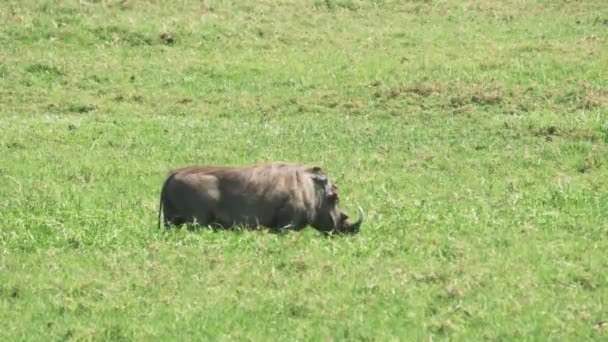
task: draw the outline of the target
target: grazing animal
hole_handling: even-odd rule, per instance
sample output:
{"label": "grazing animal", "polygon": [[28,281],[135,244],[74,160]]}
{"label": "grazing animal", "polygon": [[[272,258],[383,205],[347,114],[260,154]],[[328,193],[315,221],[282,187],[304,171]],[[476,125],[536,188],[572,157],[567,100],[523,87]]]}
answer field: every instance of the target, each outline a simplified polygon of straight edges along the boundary
{"label": "grazing animal", "polygon": [[353,223],[346,214],[339,209],[338,189],[327,177],[320,167],[310,167],[298,164],[280,163],[270,163],[244,167],[192,166],[177,169],[171,172],[162,186],[158,219],[159,229],[161,224],[161,210],[163,214],[165,228],[171,225],[192,224],[207,225],[222,228],[237,226],[252,228],[265,227],[275,230],[285,229],[300,230],[309,225],[324,233],[357,233],[364,219],[363,211],[359,207],[359,219]]}

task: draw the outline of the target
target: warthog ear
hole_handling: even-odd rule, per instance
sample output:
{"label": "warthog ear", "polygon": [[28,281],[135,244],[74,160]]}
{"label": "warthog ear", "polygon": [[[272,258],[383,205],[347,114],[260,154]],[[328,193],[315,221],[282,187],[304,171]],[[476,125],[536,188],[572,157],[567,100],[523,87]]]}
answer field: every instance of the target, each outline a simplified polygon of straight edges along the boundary
{"label": "warthog ear", "polygon": [[306,170],[307,172],[311,173],[311,177],[313,180],[322,184],[327,184],[328,180],[326,176],[323,172],[321,168],[317,166],[312,167]]}
{"label": "warthog ear", "polygon": [[322,170],[322,168],[317,166],[314,166],[310,168],[306,171],[313,173],[323,173]]}

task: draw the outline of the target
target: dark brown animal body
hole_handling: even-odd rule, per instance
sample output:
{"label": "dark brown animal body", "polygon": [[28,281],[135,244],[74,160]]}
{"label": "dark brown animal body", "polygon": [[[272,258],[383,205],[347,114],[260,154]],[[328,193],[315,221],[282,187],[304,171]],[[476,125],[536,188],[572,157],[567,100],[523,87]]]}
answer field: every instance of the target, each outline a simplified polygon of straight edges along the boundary
{"label": "dark brown animal body", "polygon": [[161,190],[159,214],[159,228],[161,223],[161,209],[163,214],[165,226],[187,224],[207,225],[223,228],[238,226],[253,228],[261,227],[299,230],[309,225],[322,232],[349,233],[358,232],[363,220],[363,211],[359,208],[360,219],[352,224],[346,214],[339,209],[337,187],[331,182],[320,168],[288,163],[271,163],[245,167],[191,166],[175,170],[169,174]]}

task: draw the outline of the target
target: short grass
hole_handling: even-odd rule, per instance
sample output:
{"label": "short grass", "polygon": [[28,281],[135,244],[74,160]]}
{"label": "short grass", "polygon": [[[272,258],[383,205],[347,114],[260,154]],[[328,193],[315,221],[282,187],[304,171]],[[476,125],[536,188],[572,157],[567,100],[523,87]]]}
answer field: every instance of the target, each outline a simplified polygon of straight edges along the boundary
{"label": "short grass", "polygon": [[[604,340],[608,339],[608,16],[605,0],[466,1],[308,0],[219,1],[3,0],[0,7],[0,340],[433,340]],[[321,165],[340,186],[343,206],[351,213],[360,204],[369,216],[359,236],[326,238],[312,230],[282,235],[259,232],[163,231],[156,228],[159,189],[168,169],[189,164],[243,165],[273,159]]]}

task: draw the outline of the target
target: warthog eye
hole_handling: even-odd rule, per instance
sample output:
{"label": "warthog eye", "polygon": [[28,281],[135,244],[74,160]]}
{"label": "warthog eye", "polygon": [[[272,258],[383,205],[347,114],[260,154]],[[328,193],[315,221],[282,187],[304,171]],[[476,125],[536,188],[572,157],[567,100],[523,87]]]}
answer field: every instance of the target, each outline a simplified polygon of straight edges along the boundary
{"label": "warthog eye", "polygon": [[338,195],[336,193],[332,193],[328,195],[328,200],[331,202],[335,202],[336,204],[339,200]]}

